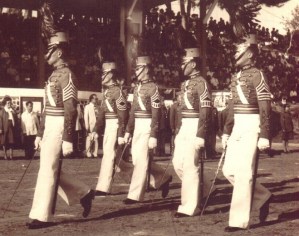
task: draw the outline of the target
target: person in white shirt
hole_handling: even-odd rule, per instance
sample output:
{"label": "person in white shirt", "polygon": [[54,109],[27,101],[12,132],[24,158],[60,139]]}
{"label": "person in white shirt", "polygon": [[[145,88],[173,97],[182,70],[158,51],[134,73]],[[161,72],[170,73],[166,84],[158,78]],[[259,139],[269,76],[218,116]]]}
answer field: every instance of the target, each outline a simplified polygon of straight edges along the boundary
{"label": "person in white shirt", "polygon": [[34,141],[36,137],[38,129],[39,129],[39,120],[36,112],[33,111],[33,105],[32,101],[27,101],[26,104],[26,110],[22,113],[21,118],[22,127],[23,139],[24,137],[23,142],[25,154],[25,158],[28,159],[32,158],[34,154]]}
{"label": "person in white shirt", "polygon": [[93,136],[92,133],[96,123],[96,106],[98,99],[96,95],[97,94],[91,94],[89,98],[89,104],[85,106],[84,111],[84,117],[85,127],[87,135],[86,140],[86,156],[89,158],[93,157],[97,157],[98,153],[98,136]]}

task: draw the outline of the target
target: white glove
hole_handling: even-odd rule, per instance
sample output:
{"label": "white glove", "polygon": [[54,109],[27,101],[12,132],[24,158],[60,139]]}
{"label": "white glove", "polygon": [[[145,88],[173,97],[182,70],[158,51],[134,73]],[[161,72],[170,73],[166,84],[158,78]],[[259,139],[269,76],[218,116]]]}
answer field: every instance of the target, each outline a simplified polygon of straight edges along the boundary
{"label": "white glove", "polygon": [[125,133],[124,140],[125,143],[129,143],[131,136],[131,134],[129,133]]}
{"label": "white glove", "polygon": [[118,137],[118,145],[122,145],[126,143],[124,137]]}
{"label": "white glove", "polygon": [[200,149],[200,148],[204,147],[205,143],[205,140],[203,138],[197,137],[196,138],[194,142],[194,146],[196,150]]}
{"label": "white glove", "polygon": [[34,142],[35,150],[38,150],[40,146],[41,138],[42,137],[36,136],[36,138]]}
{"label": "white glove", "polygon": [[229,135],[225,134],[223,134],[222,137],[222,146],[224,150],[226,148],[229,137]]}
{"label": "white glove", "polygon": [[72,143],[67,141],[63,141],[62,144],[62,150],[63,156],[67,156],[71,154],[73,151],[73,145]]}
{"label": "white glove", "polygon": [[257,146],[258,146],[259,150],[263,151],[264,150],[269,148],[270,146],[270,144],[269,139],[263,138],[259,138]]}
{"label": "white glove", "polygon": [[149,149],[153,149],[153,148],[157,147],[157,139],[153,137],[150,137],[148,143],[148,145]]}

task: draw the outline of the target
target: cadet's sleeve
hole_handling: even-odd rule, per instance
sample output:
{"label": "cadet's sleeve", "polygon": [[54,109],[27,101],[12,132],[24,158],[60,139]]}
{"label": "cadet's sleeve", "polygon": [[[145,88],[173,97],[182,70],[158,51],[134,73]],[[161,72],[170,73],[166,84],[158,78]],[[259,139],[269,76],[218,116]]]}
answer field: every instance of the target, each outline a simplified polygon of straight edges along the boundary
{"label": "cadet's sleeve", "polygon": [[95,133],[99,134],[103,131],[105,124],[105,110],[102,104],[98,109],[98,112],[96,114],[96,123],[93,130],[91,131],[93,132],[97,132]]}
{"label": "cadet's sleeve", "polygon": [[66,73],[64,77],[61,81],[62,92],[63,96],[64,112],[64,130],[62,138],[63,141],[72,142],[73,142],[73,137],[74,137],[76,121],[77,111],[77,106],[78,92],[73,80],[74,80],[73,75],[72,73]]}
{"label": "cadet's sleeve", "polygon": [[260,118],[260,133],[259,137],[262,138],[270,139],[270,124],[271,104],[271,95],[269,87],[267,82],[262,72],[258,71],[256,75],[254,76],[253,80],[253,84],[255,88],[257,96]]}
{"label": "cadet's sleeve", "polygon": [[44,133],[45,127],[45,107],[42,112],[41,112],[39,125],[37,135],[38,137],[42,138]]}
{"label": "cadet's sleeve", "polygon": [[206,81],[202,79],[199,83],[198,85],[198,89],[199,103],[199,119],[197,131],[197,135],[196,136],[204,139],[206,138],[209,125],[211,117],[211,95]]}
{"label": "cadet's sleeve", "polygon": [[158,89],[159,88],[155,85],[150,87],[149,92],[151,107],[152,118],[151,121],[151,130],[150,137],[152,137],[157,138],[158,134],[160,117],[161,117],[161,102],[160,95]]}
{"label": "cadet's sleeve", "polygon": [[128,119],[128,111],[127,102],[124,95],[122,90],[120,89],[116,91],[116,101],[115,99],[116,107],[116,111],[118,119],[118,137],[124,137],[126,126]]}
{"label": "cadet's sleeve", "polygon": [[224,121],[223,134],[229,135],[233,132],[232,131],[234,124],[234,108],[232,96],[232,92],[230,92],[230,96],[228,100],[227,111],[226,117],[224,117]]}
{"label": "cadet's sleeve", "polygon": [[137,102],[136,99],[137,99],[135,95],[137,90],[137,87],[135,87],[133,95],[133,102],[132,100],[131,108],[129,112],[129,117],[126,127],[126,132],[131,133],[129,134],[133,134],[135,123],[135,118],[134,114],[135,104]]}

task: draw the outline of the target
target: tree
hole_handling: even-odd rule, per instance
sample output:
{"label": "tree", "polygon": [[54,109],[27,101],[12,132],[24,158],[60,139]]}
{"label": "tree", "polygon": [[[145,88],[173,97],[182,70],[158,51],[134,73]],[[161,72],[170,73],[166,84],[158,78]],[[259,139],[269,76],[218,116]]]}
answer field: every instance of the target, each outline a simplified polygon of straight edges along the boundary
{"label": "tree", "polygon": [[292,12],[291,17],[291,19],[285,19],[283,23],[284,23],[286,29],[288,30],[288,29],[292,32],[297,31],[295,30],[299,30],[299,5],[297,5]]}
{"label": "tree", "polygon": [[283,22],[287,30],[290,30],[290,42],[289,46],[286,51],[286,53],[292,52],[298,54],[299,42],[298,44],[299,38],[299,5],[297,5],[292,12],[292,16],[291,19],[287,19]]}

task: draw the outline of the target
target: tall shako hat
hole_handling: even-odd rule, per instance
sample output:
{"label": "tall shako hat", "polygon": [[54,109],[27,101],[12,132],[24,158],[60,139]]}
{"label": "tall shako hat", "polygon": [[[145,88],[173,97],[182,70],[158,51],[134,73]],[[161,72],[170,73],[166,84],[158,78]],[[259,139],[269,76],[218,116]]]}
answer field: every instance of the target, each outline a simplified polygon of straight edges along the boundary
{"label": "tall shako hat", "polygon": [[251,47],[258,47],[257,36],[257,35],[252,33],[245,36],[246,37],[241,38],[240,42],[237,45],[237,49],[236,60],[237,60]]}
{"label": "tall shako hat", "polygon": [[136,64],[137,68],[139,66],[144,66],[149,65],[151,64],[151,60],[149,56],[138,56],[136,60]]}
{"label": "tall shako hat", "polygon": [[183,59],[182,62],[182,63],[186,63],[196,58],[200,58],[200,52],[199,48],[185,48],[184,51],[185,53],[182,59]]}
{"label": "tall shako hat", "polygon": [[114,62],[104,62],[102,65],[102,71],[104,72],[108,72],[114,70],[118,69],[117,68],[116,63]]}
{"label": "tall shako hat", "polygon": [[54,20],[53,13],[52,9],[53,1],[47,0],[45,1],[44,1],[40,9],[40,13],[42,17],[42,37],[46,40],[47,44],[47,53],[46,58],[49,58],[50,56],[56,48],[60,45],[68,45],[69,41],[69,39],[68,35],[64,30],[60,29],[55,25]]}
{"label": "tall shako hat", "polygon": [[104,80],[109,72],[116,70],[117,70],[117,66],[115,62],[103,62],[102,67],[102,80]]}

